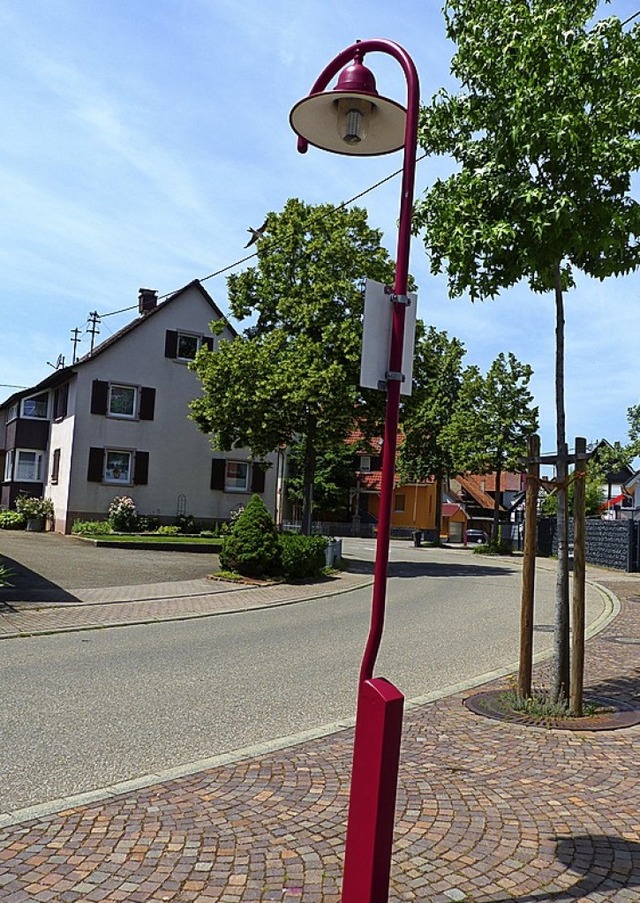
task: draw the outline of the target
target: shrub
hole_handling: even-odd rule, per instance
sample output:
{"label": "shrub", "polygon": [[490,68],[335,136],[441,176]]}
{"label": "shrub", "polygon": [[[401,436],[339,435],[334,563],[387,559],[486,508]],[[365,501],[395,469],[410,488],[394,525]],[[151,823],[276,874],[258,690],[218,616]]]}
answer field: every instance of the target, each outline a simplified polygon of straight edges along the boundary
{"label": "shrub", "polygon": [[38,497],[31,497],[21,493],[16,500],[16,511],[27,519],[36,518],[46,519],[54,516],[54,506],[52,500]]}
{"label": "shrub", "polygon": [[278,537],[273,520],[262,500],[258,495],[254,495],[246,507],[235,520],[230,533],[226,535],[220,554],[220,566],[225,570],[237,572],[245,576],[261,576],[274,573],[278,568]]}
{"label": "shrub", "polygon": [[137,529],[141,532],[156,532],[161,525],[160,517],[153,515],[138,516],[138,524]]}
{"label": "shrub", "polygon": [[0,529],[15,530],[24,529],[26,526],[26,519],[22,514],[16,511],[2,510],[4,511],[0,511]]}
{"label": "shrub", "polygon": [[176,519],[177,531],[184,534],[190,534],[195,532],[195,521],[193,515],[178,515]]}
{"label": "shrub", "polygon": [[124,496],[114,498],[109,507],[109,521],[115,532],[135,532],[138,527],[138,517],[134,501],[128,497]]}
{"label": "shrub", "polygon": [[473,554],[498,555],[512,555],[512,550],[510,544],[503,540],[496,540],[498,541],[489,540],[487,543],[478,545],[474,547]]}
{"label": "shrub", "polygon": [[328,542],[326,537],[317,535],[313,536],[306,536],[290,533],[284,533],[279,536],[279,548],[280,568],[285,579],[296,580],[308,579],[320,576],[326,564],[325,552]]}
{"label": "shrub", "polygon": [[166,525],[162,526],[159,526],[155,532],[160,535],[166,535],[173,536],[177,535],[181,532],[179,527],[174,525]]}
{"label": "shrub", "polygon": [[113,529],[108,521],[75,521],[72,527],[72,534],[89,535],[103,535],[112,533]]}

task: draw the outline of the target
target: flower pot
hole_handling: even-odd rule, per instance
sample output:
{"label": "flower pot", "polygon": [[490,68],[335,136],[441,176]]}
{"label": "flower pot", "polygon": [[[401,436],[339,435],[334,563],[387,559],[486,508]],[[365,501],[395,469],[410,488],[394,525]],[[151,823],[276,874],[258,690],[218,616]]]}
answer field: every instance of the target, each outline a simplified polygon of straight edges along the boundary
{"label": "flower pot", "polygon": [[27,519],[26,530],[30,532],[43,532],[45,524],[45,519],[42,517],[31,517]]}

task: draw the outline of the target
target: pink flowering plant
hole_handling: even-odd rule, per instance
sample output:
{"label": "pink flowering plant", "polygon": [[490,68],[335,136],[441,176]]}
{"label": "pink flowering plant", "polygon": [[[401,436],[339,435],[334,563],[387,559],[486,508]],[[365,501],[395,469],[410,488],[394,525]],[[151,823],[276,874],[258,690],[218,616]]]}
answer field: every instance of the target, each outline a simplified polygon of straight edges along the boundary
{"label": "pink flowering plant", "polygon": [[109,523],[115,532],[135,532],[138,526],[138,515],[135,503],[130,497],[125,496],[121,496],[113,499],[109,507]]}
{"label": "pink flowering plant", "polygon": [[28,519],[37,518],[47,519],[53,517],[54,511],[53,500],[44,498],[27,496],[23,492],[16,500],[15,506],[17,511],[24,517]]}

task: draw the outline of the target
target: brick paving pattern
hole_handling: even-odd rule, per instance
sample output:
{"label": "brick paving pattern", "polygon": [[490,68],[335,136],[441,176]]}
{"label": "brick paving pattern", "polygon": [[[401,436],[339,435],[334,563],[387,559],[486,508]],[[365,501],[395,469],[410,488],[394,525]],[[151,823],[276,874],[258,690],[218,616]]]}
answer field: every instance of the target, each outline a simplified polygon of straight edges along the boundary
{"label": "brick paving pattern", "polygon": [[[608,732],[557,731],[496,721],[474,715],[464,706],[462,693],[405,712],[390,900],[429,903],[538,903],[579,900],[588,903],[640,901],[640,727]],[[151,903],[257,903],[261,901],[339,903],[352,732],[348,730],[254,759],[202,772],[1,829],[0,833],[0,899],[5,903],[73,903],[77,901]],[[640,705],[640,584],[629,580],[608,584],[622,600],[620,615],[588,645],[588,690]],[[536,670],[536,682],[543,683],[548,665]]]}

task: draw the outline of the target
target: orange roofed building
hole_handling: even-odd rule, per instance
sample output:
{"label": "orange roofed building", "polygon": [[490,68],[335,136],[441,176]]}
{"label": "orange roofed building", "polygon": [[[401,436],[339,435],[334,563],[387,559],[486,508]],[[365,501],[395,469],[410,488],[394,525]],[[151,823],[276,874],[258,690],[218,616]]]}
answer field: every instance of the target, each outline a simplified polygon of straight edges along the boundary
{"label": "orange roofed building", "polygon": [[[377,523],[379,511],[381,476],[381,462],[382,440],[378,438],[368,442],[358,433],[353,433],[349,440],[356,450],[356,484],[352,492],[351,510],[355,519],[364,523]],[[396,475],[394,485],[391,520],[391,529],[401,534],[419,531],[435,534],[436,486],[434,479],[413,483],[401,483]]]}

